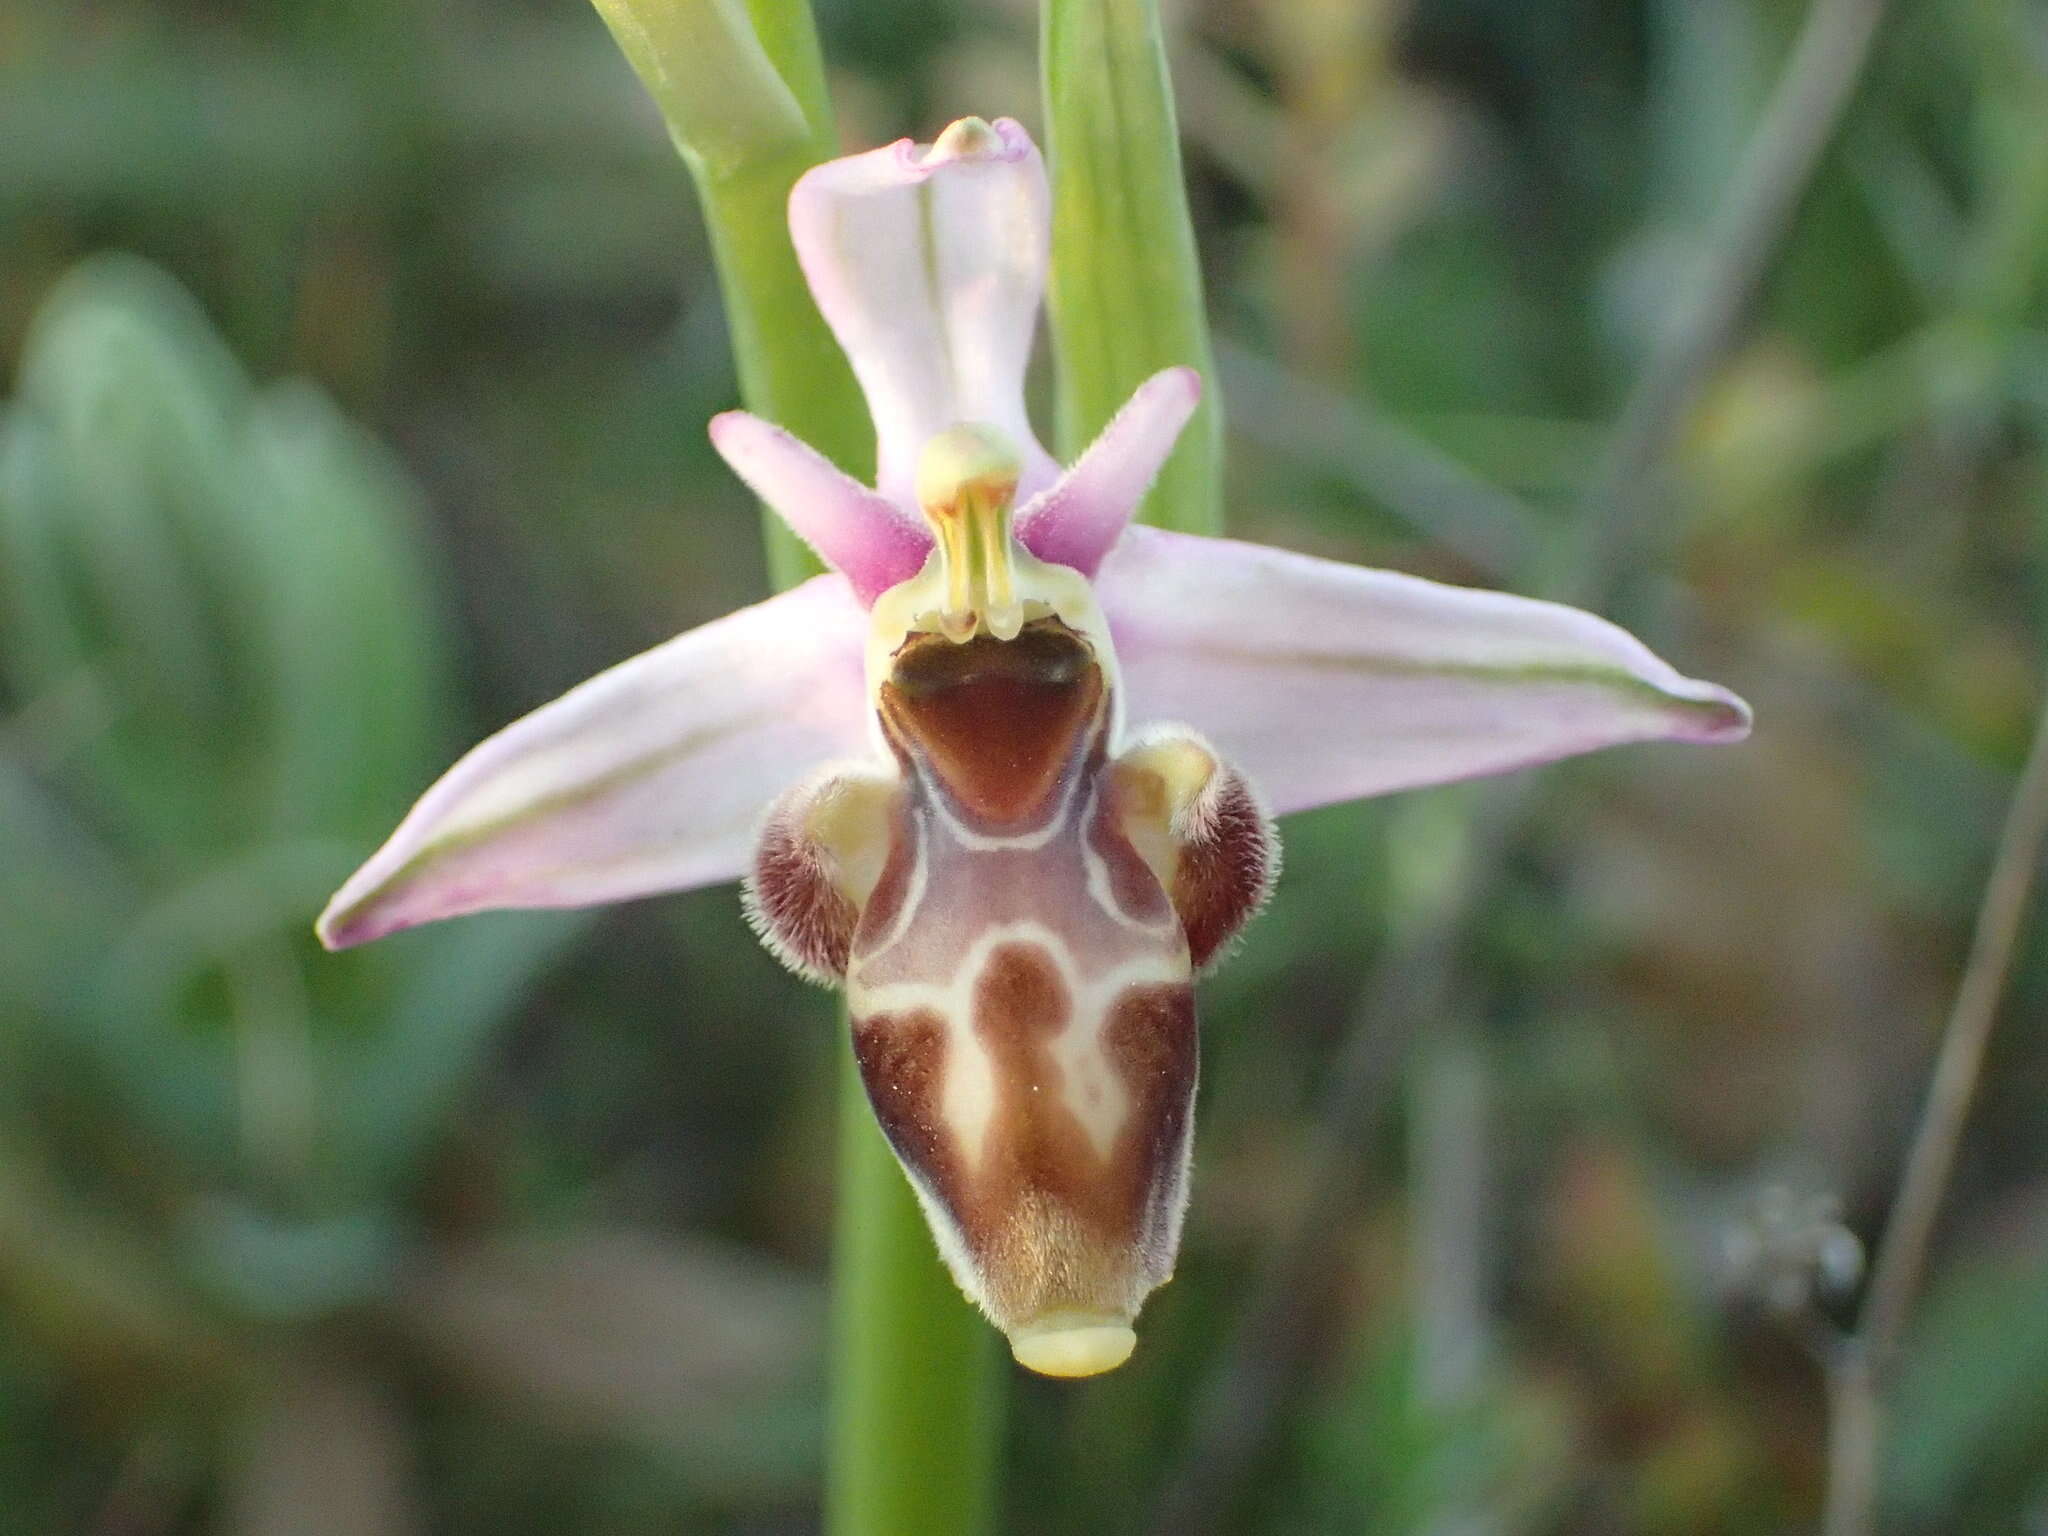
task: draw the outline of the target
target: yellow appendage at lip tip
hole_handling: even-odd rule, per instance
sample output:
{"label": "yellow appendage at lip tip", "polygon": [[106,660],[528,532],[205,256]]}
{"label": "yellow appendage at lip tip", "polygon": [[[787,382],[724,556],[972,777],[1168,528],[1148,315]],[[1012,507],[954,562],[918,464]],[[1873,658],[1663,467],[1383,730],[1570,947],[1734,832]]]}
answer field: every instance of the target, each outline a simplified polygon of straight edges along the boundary
{"label": "yellow appendage at lip tip", "polygon": [[1112,1371],[1130,1358],[1136,1343],[1135,1332],[1127,1323],[1109,1317],[1056,1314],[1020,1328],[1009,1334],[1013,1355],[1017,1362],[1037,1374],[1065,1378],[1084,1378]]}
{"label": "yellow appendage at lip tip", "polygon": [[941,633],[957,643],[971,638],[981,628],[998,640],[1013,640],[1023,627],[1024,609],[1018,594],[1010,518],[1022,463],[1016,450],[995,428],[979,423],[960,423],[932,438],[921,455],[916,478],[916,498],[935,534],[943,570],[944,604],[938,615]]}

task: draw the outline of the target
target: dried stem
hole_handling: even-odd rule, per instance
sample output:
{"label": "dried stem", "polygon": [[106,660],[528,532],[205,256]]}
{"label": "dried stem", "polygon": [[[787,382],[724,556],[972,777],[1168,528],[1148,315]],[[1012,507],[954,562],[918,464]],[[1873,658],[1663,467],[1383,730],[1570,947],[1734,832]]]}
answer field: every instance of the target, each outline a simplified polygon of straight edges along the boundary
{"label": "dried stem", "polygon": [[[1330,1241],[1355,1193],[1360,1149],[1370,1143],[1412,1038],[1447,1002],[1453,965],[1485,893],[1494,887],[1534,799],[1535,778],[1526,775],[1487,785],[1476,806],[1465,867],[1427,911],[1413,915],[1363,993],[1319,1116],[1305,1194],[1284,1219],[1222,1362],[1196,1406],[1188,1447],[1160,1503],[1153,1529],[1181,1536],[1221,1526],[1303,1379],[1323,1291]],[[1753,136],[1688,302],[1681,305],[1623,408],[1566,560],[1545,585],[1552,594],[1598,608],[1629,558],[1656,502],[1654,475],[1690,402],[1736,335],[1860,79],[1884,7],[1883,0],[1814,0],[1775,93]]]}
{"label": "dried stem", "polygon": [[2048,707],[2044,707],[2025,768],[2010,805],[1963,973],[1900,1189],[1880,1245],[1855,1332],[1843,1342],[1830,1363],[1830,1477],[1823,1530],[1826,1536],[1861,1536],[1872,1529],[1885,1383],[1922,1278],[1932,1237],[1977,1084],[2048,831]]}

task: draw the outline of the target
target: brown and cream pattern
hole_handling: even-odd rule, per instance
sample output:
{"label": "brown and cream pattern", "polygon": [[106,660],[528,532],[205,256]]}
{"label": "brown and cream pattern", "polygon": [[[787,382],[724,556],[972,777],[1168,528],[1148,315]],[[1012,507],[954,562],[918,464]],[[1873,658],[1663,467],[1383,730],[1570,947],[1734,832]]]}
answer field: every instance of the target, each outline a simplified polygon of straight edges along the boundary
{"label": "brown and cream pattern", "polygon": [[[844,970],[860,1070],[881,1125],[910,1176],[957,1279],[1010,1335],[1021,1360],[1039,1369],[1081,1375],[1118,1363],[1131,1346],[1130,1324],[1145,1296],[1170,1277],[1184,1203],[1198,1052],[1192,982],[1196,963],[1251,910],[1243,887],[1204,871],[1265,869],[1270,838],[1263,817],[1237,814],[1241,780],[1215,764],[1201,787],[1228,810],[1198,820],[1201,844],[1183,850],[1167,815],[1174,787],[1142,766],[1112,760],[1113,682],[1087,638],[1047,615],[1008,640],[911,632],[876,690],[877,719],[902,778],[874,879],[809,890],[850,855],[842,838],[836,855],[805,836],[838,792],[829,781],[806,789],[768,823],[755,873],[755,907],[765,926],[814,971]],[[1131,834],[1155,822],[1161,845],[1149,859]],[[1216,836],[1251,844],[1216,850]]]}

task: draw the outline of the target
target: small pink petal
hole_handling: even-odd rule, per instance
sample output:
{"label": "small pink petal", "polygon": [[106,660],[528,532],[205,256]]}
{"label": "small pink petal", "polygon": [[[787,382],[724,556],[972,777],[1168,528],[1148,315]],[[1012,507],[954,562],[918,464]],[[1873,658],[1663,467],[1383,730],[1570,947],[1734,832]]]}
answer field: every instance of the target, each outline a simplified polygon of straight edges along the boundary
{"label": "small pink petal", "polygon": [[822,455],[781,428],[743,411],[730,411],[713,418],[709,428],[710,440],[735,473],[832,567],[847,577],[859,602],[868,607],[882,591],[917,573],[933,544],[929,531],[886,499],[847,476]]}
{"label": "small pink petal", "polygon": [[798,180],[789,199],[790,232],[812,293],[861,382],[878,435],[878,489],[899,506],[912,509],[917,456],[932,437],[959,421],[985,421],[1019,444],[1027,461],[1019,496],[1033,495],[1053,480],[1058,468],[1034,438],[1024,408],[1023,385],[1048,263],[1050,202],[1039,152],[1017,122],[1001,118],[992,125],[957,123],[927,149],[906,141],[818,166]]}
{"label": "small pink petal", "polygon": [[1135,527],[1104,562],[1096,588],[1117,645],[1131,723],[1173,719],[1192,725],[1249,774],[1279,813],[1494,773],[1631,741],[1731,742],[1749,733],[1749,708],[1725,689],[1681,676],[1625,631],[1589,613],[1548,602],[1457,587],[1239,542]]}
{"label": "small pink petal", "polygon": [[1143,382],[1074,465],[1053,486],[1020,509],[1015,524],[1018,539],[1039,558],[1072,567],[1091,577],[1123,532],[1198,405],[1202,387],[1201,377],[1193,368],[1177,367],[1162,371]]}
{"label": "small pink petal", "polygon": [[842,577],[827,575],[694,630],[610,669],[501,731],[471,751],[425,794],[386,844],[338,891],[317,925],[322,942],[339,949],[422,923],[488,909],[584,906],[737,878],[749,864],[757,820],[776,795],[824,760],[867,751],[863,653],[867,619]]}

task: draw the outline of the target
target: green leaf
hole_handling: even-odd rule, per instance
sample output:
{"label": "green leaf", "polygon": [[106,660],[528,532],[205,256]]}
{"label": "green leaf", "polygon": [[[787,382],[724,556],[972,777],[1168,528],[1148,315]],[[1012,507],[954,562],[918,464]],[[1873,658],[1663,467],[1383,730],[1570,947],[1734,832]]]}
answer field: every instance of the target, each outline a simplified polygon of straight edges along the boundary
{"label": "green leaf", "polygon": [[[132,872],[92,837],[63,804],[8,754],[0,751],[0,920],[6,924],[6,942],[0,945],[0,1020],[45,1021],[73,1000],[138,899]],[[23,1031],[0,1028],[0,1095],[20,1085],[7,1056]]]}
{"label": "green leaf", "polygon": [[[849,366],[809,295],[786,227],[789,190],[804,171],[838,152],[809,7],[800,0],[756,0],[744,11],[737,0],[594,0],[661,109],[695,182],[711,241],[743,396],[748,408],[796,434],[852,474],[871,468],[873,433]],[[785,588],[818,568],[808,550],[772,518],[764,526],[773,576]],[[743,99],[734,122],[721,116],[728,97]]]}
{"label": "green leaf", "polygon": [[1166,366],[1193,365],[1204,377],[1205,397],[1140,512],[1144,521],[1185,531],[1216,534],[1221,528],[1221,416],[1197,255],[1184,185],[1175,114],[1156,0],[1047,0],[1043,13],[1042,61],[1054,221],[1048,304],[1058,380],[1058,453],[1064,461],[1076,457],[1142,380]]}
{"label": "green leaf", "polygon": [[322,1211],[376,1197],[408,1173],[524,984],[557,954],[576,919],[538,918],[440,932],[362,956],[319,955],[309,927],[323,899],[403,811],[438,759],[448,688],[413,489],[393,459],[304,383],[253,392],[188,295],[134,258],[100,258],[65,279],[38,317],[23,360],[21,397],[0,426],[0,666],[29,766],[3,762],[0,895],[16,938],[0,968],[0,999],[20,999],[41,1030],[83,1048],[103,1074],[115,1107],[201,1179],[285,1189]]}
{"label": "green leaf", "polygon": [[420,551],[422,521],[417,494],[391,457],[307,385],[286,383],[258,397],[246,423],[243,507],[252,647],[262,657],[261,680],[267,699],[264,748],[270,828],[275,836],[330,836],[361,844],[383,834],[424,782],[438,747],[446,706],[445,649]]}
{"label": "green leaf", "polygon": [[334,1069],[337,1079],[325,1160],[333,1183],[367,1191],[412,1175],[431,1138],[475,1074],[496,1033],[534,978],[557,959],[589,926],[586,913],[500,913],[390,940],[378,947],[401,962],[397,980],[402,988],[369,1049],[356,1040]]}
{"label": "green leaf", "polygon": [[807,146],[811,126],[763,45],[741,0],[592,0],[620,48],[660,108],[680,149],[715,176]]}
{"label": "green leaf", "polygon": [[198,855],[221,847],[232,827],[242,712],[206,558],[233,494],[233,443],[247,388],[183,291],[138,261],[109,257],[83,266],[61,284],[38,317],[23,354],[20,396],[0,478],[0,673],[22,704],[84,683],[104,699],[107,725],[78,744],[77,769],[131,836],[152,847]]}

